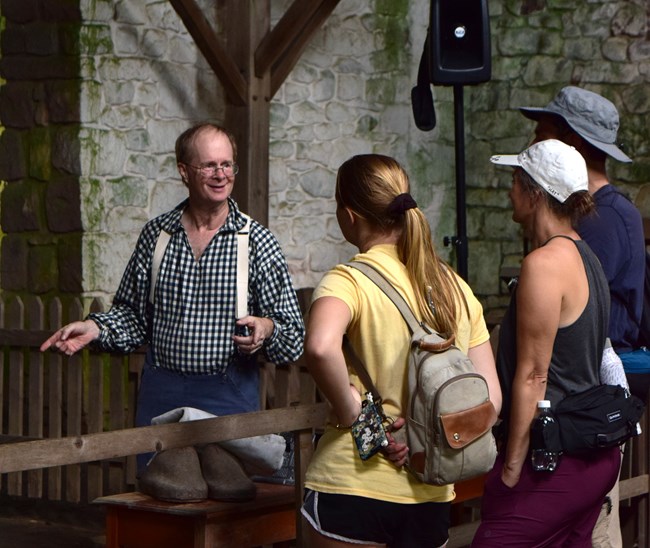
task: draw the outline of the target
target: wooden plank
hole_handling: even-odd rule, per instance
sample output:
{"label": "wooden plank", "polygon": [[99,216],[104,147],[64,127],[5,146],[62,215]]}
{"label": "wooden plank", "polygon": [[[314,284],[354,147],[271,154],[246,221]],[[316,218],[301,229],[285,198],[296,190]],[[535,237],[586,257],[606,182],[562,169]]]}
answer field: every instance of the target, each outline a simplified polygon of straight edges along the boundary
{"label": "wooden plank", "polygon": [[[85,413],[87,417],[88,433],[95,433],[103,431],[104,408],[104,382],[103,360],[101,356],[95,355],[90,355],[88,359],[88,386],[87,397],[84,398],[84,403]],[[95,461],[88,464],[87,473],[88,477],[87,484],[87,500],[93,500],[103,494],[103,467],[101,461]]]}
{"label": "wooden plank", "polygon": [[[63,411],[64,407],[63,390],[63,360],[61,355],[56,353],[47,353],[46,358],[48,377],[48,428],[47,437],[52,438],[60,438],[63,434]],[[47,469],[47,478],[48,500],[61,500],[63,496],[63,471],[61,466]],[[55,297],[48,307],[48,319],[50,327],[62,325],[62,305],[59,299]]]}
{"label": "wooden plank", "polygon": [[21,327],[19,328],[10,328],[9,327],[0,329],[0,345],[12,347],[20,347],[39,348],[42,343],[50,336],[52,335],[52,330],[34,329],[27,330]]}
{"label": "wooden plank", "polygon": [[[130,354],[128,362],[128,380],[127,403],[129,411],[127,415],[127,421],[125,425],[126,428],[133,428],[135,419],[135,410],[137,406],[137,392],[139,388],[140,377],[145,357],[144,353],[138,354]],[[136,455],[129,455],[127,458],[126,480],[127,486],[134,486],[136,483],[137,467],[137,459]]]}
{"label": "wooden plank", "polygon": [[[28,435],[33,438],[43,438],[44,429],[43,421],[44,415],[44,370],[43,357],[39,350],[34,348],[29,350],[29,382],[28,415],[27,421],[28,427]],[[42,329],[44,324],[44,308],[40,298],[31,296],[26,303],[26,310],[29,329]],[[32,498],[40,498],[43,493],[43,470],[31,470],[27,475],[27,495]]]}
{"label": "wooden plank", "polygon": [[236,439],[277,432],[278,424],[285,431],[321,428],[327,418],[328,405],[324,403],[310,405],[301,405],[278,409],[218,417],[204,420],[144,427],[55,439],[24,442],[0,446],[0,473],[10,472],[93,461],[177,447]]}
{"label": "wooden plank", "polygon": [[[66,432],[67,436],[79,436],[82,432],[83,386],[83,379],[82,356],[77,353],[68,358],[65,370],[66,376]],[[65,500],[76,503],[81,501],[81,466],[77,464],[71,464],[65,468]],[[69,306],[70,321],[82,319],[83,315],[83,309],[80,302],[76,298]]]}
{"label": "wooden plank", "polygon": [[173,7],[180,17],[204,57],[219,79],[228,97],[233,104],[243,106],[247,104],[247,83],[231,54],[222,45],[219,39],[194,0],[169,0]]}
{"label": "wooden plank", "polygon": [[[110,409],[109,418],[111,431],[121,430],[126,427],[126,411],[127,403],[125,400],[126,391],[124,365],[125,361],[123,356],[110,356],[109,365],[110,377]],[[123,492],[126,488],[126,460],[123,456],[118,459],[114,459],[109,465],[108,472],[108,486],[109,492],[114,493]],[[133,406],[132,411],[136,409]]]}
{"label": "wooden plank", "polygon": [[[82,396],[82,368],[81,357],[78,355],[74,355],[68,358],[65,368],[65,378],[66,396],[65,400],[66,418],[65,428],[66,436],[77,436],[81,434]],[[81,466],[76,463],[72,463],[65,468],[65,490],[64,497],[66,501],[73,502],[81,502]]]}
{"label": "wooden plank", "polygon": [[650,486],[649,481],[649,474],[644,474],[642,475],[619,481],[620,496],[619,496],[621,501],[631,498],[643,495],[648,495]]}
{"label": "wooden plank", "polygon": [[[20,436],[24,434],[23,424],[25,415],[24,404],[24,379],[25,375],[24,364],[24,352],[22,348],[12,348],[9,352],[9,379],[8,396],[9,400],[8,415],[8,431],[10,435]],[[24,307],[21,298],[13,297],[9,301],[6,309],[8,326],[15,329],[24,329]],[[22,496],[22,474],[18,473],[9,475],[7,479],[8,495]]]}

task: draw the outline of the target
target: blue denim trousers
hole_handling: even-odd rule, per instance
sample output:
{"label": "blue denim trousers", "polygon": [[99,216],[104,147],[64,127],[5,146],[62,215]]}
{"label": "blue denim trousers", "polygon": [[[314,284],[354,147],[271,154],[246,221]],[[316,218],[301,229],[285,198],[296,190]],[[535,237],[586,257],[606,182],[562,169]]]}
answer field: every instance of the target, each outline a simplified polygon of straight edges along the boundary
{"label": "blue denim trousers", "polygon": [[[259,366],[256,360],[245,357],[232,363],[223,373],[211,374],[185,374],[153,366],[152,354],[150,350],[146,356],[137,399],[136,418],[136,426],[150,426],[152,418],[180,407],[193,407],[219,416],[256,411],[260,409],[259,379]],[[138,455],[138,474],[142,472],[153,453]]]}

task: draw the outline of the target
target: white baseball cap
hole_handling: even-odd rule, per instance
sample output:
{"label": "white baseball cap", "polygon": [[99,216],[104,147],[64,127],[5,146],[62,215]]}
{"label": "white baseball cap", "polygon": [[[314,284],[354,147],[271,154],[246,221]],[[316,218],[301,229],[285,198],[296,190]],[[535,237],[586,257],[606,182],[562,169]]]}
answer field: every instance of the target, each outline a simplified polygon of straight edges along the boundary
{"label": "white baseball cap", "polygon": [[538,184],[559,201],[563,203],[575,192],[588,190],[588,175],[585,160],[575,148],[555,139],[548,139],[536,143],[517,155],[495,155],[490,158],[491,162],[499,165],[518,166],[525,170],[533,179]]}

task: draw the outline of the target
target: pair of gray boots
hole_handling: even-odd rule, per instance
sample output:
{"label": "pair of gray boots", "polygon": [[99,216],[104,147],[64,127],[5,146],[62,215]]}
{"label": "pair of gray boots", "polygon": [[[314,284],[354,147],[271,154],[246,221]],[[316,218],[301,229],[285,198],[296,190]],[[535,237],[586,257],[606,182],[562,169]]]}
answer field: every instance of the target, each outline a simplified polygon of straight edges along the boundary
{"label": "pair of gray boots", "polygon": [[256,485],[248,476],[240,461],[216,442],[197,448],[192,446],[165,450],[156,454],[142,474],[137,485],[140,492],[164,501],[175,502],[198,502],[208,498],[217,500],[234,502],[251,500],[256,495]]}

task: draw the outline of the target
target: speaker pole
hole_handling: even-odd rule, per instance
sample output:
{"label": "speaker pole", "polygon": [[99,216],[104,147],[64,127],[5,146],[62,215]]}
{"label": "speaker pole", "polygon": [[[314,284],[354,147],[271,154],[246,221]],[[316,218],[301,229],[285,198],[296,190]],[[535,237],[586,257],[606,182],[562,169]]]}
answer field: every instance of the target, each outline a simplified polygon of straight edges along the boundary
{"label": "speaker pole", "polygon": [[466,224],[466,195],[465,162],[464,121],[464,107],[463,84],[456,84],[453,86],[454,94],[455,143],[456,200],[457,222],[457,235],[453,242],[456,248],[457,260],[457,270],[459,275],[466,281],[468,280],[468,248]]}

